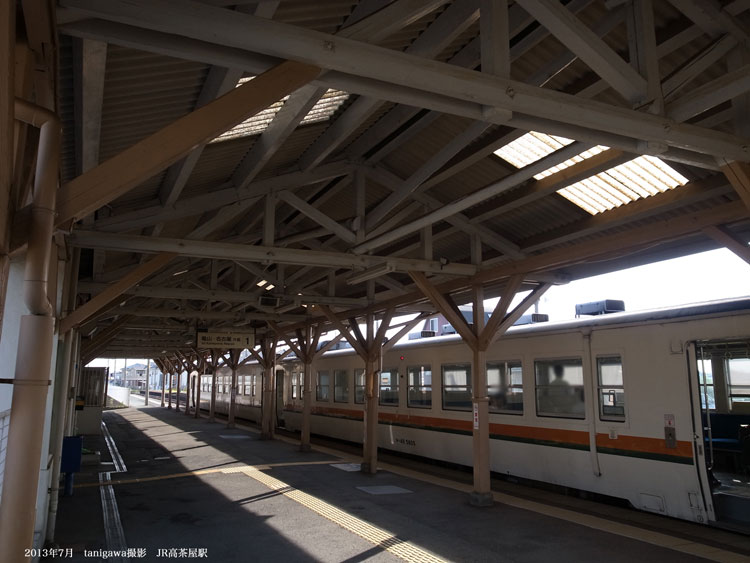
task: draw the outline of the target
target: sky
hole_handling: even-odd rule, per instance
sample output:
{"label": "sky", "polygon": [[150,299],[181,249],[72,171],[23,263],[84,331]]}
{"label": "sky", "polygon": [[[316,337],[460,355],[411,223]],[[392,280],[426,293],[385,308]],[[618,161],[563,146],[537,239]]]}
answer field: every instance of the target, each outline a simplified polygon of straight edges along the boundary
{"label": "sky", "polygon": [[575,317],[575,304],[608,299],[624,300],[626,311],[633,311],[750,295],[750,265],[725,248],[712,251],[705,252],[574,281],[566,285],[552,287],[540,300],[539,312],[548,314],[551,320],[567,320]]}
{"label": "sky", "polygon": [[[551,322],[575,318],[575,304],[608,299],[624,300],[626,311],[635,311],[750,295],[750,265],[725,248],[637,267],[579,280],[563,285],[551,287],[540,301],[538,311],[549,315]],[[108,366],[113,373],[113,360],[97,359],[88,364],[92,366]],[[490,312],[496,300],[487,300],[485,309]],[[128,359],[128,365],[135,363],[145,363],[144,359]],[[117,370],[122,368],[124,361],[120,358],[117,362]],[[527,293],[517,295],[515,302],[520,301]]]}

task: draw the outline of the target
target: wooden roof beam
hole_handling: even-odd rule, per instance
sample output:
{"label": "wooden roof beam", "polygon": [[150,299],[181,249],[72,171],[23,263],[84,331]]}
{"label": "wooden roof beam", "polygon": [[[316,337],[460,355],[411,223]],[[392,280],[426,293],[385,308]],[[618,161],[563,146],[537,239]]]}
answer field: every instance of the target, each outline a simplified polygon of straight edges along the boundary
{"label": "wooden roof beam", "polygon": [[409,272],[409,274],[423,295],[429,299],[430,301],[450,323],[471,349],[476,349],[478,344],[478,340],[476,335],[471,327],[449,295],[443,293],[432,284],[422,272]]}
{"label": "wooden roof beam", "polygon": [[[478,0],[466,0],[454,3],[447,9],[406,49],[407,53],[427,58],[435,57],[478,18]],[[373,97],[361,96],[307,149],[300,159],[299,165],[301,170],[309,170],[319,165],[382,104],[381,100]],[[394,11],[410,7],[410,1],[392,3],[388,8]],[[349,28],[341,31],[337,36],[361,39],[358,35],[351,32]],[[421,2],[422,6],[432,11],[436,7],[434,2]],[[393,29],[392,26],[384,26],[384,29]],[[396,18],[395,22],[404,21]]]}
{"label": "wooden roof beam", "polygon": [[264,109],[285,95],[302,86],[317,76],[321,70],[317,67],[296,62],[284,62],[253,80],[167,126],[93,169],[62,186],[58,198],[58,211],[57,224],[62,225],[89,214],[123,194],[184,156],[197,144],[210,140],[234,125]]}
{"label": "wooden roof beam", "polygon": [[726,161],[721,165],[721,169],[737,193],[747,209],[750,210],[750,167],[747,163],[734,161]]}
{"label": "wooden roof beam", "polygon": [[177,255],[171,253],[162,253],[142,264],[118,281],[99,294],[64,317],[60,322],[60,333],[64,334],[69,330],[81,324],[120,297],[123,292],[158,271]]}
{"label": "wooden roof beam", "polygon": [[634,105],[643,102],[646,98],[648,89],[646,80],[579,19],[562,4],[554,0],[517,0],[521,6],[541,23],[559,40],[626,99]]}
{"label": "wooden roof beam", "polygon": [[245,261],[281,264],[308,265],[312,264],[319,267],[344,268],[359,270],[388,263],[398,271],[408,271],[413,270],[464,276],[474,275],[477,269],[475,265],[459,263],[443,263],[438,260],[428,260],[370,255],[355,255],[343,252],[319,251],[294,248],[254,246],[228,243],[155,237],[147,237],[136,235],[124,235],[87,231],[74,231],[69,237],[70,244],[77,247],[96,248],[143,253],[173,253],[177,255]]}
{"label": "wooden roof beam", "polygon": [[743,260],[750,264],[750,248],[747,243],[736,235],[726,227],[719,225],[709,226],[703,229],[704,233],[713,239],[722,246],[727,248]]}

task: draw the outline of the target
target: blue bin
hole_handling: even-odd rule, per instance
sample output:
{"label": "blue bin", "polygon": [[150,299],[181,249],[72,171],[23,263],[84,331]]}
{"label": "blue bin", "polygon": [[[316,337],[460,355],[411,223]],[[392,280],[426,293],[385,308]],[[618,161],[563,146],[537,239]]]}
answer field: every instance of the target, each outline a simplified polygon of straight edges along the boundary
{"label": "blue bin", "polygon": [[61,461],[61,473],[70,473],[79,472],[81,468],[82,446],[83,438],[80,436],[63,437],[63,443]]}

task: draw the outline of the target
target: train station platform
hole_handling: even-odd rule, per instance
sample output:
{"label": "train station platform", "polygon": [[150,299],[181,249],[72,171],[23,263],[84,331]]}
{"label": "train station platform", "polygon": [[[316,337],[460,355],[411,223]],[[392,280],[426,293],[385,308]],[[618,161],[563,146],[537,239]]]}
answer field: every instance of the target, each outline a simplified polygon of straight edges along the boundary
{"label": "train station platform", "polygon": [[363,561],[632,562],[750,561],[750,537],[504,482],[496,483],[495,504],[481,509],[468,505],[469,486],[460,474],[406,460],[398,465],[383,461],[376,476],[359,473],[356,456],[323,446],[301,453],[292,438],[263,441],[252,427],[227,428],[221,420],[214,423],[156,406],[104,411],[104,432],[99,442],[89,440],[85,446],[101,450],[101,463],[86,466],[77,476],[73,496],[61,498],[57,532],[59,546],[69,561],[162,561],[170,559],[198,559],[221,562],[272,561],[307,561],[356,562]]}

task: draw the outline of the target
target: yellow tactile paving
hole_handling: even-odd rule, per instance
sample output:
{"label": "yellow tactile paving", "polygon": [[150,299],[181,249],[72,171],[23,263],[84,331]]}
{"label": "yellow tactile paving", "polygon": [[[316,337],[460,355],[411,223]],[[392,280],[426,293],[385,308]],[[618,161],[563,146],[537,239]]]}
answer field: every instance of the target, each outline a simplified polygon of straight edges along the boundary
{"label": "yellow tactile paving", "polygon": [[401,539],[391,533],[352,515],[318,498],[291,487],[286,483],[248,466],[243,472],[250,477],[271,489],[280,493],[349,531],[378,546],[396,556],[406,561],[425,563],[438,563],[444,560],[412,543]]}

